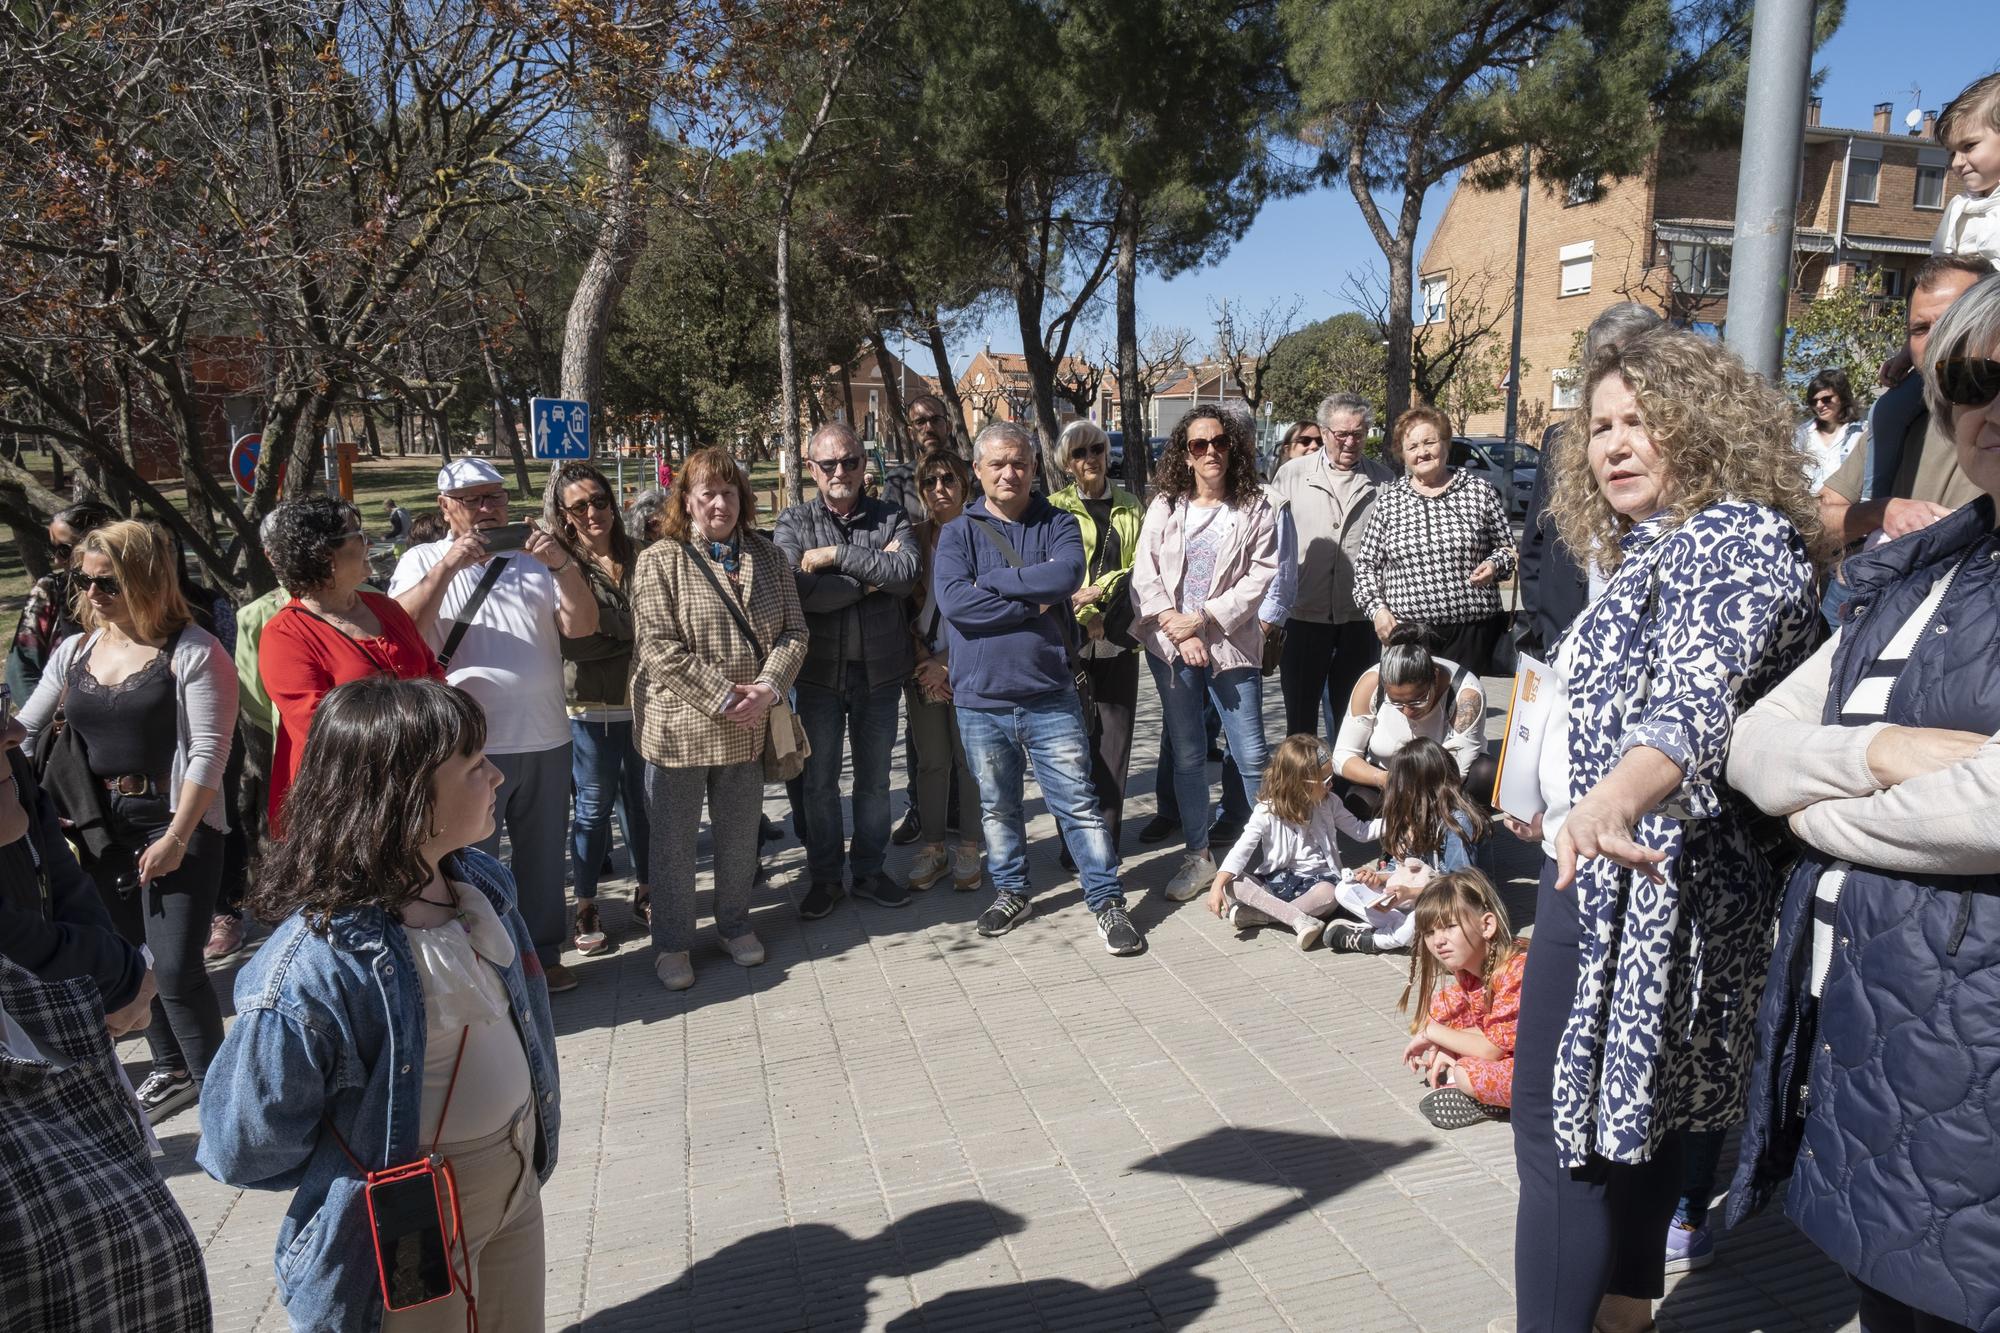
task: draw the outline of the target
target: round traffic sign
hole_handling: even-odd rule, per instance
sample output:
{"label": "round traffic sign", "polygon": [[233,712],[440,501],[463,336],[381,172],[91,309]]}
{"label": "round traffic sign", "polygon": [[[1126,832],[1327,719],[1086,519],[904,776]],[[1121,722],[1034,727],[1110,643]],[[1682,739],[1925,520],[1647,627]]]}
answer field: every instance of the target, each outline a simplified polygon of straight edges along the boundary
{"label": "round traffic sign", "polygon": [[229,470],[239,490],[247,495],[254,493],[256,469],[261,452],[261,433],[250,433],[240,437],[233,443],[229,457]]}

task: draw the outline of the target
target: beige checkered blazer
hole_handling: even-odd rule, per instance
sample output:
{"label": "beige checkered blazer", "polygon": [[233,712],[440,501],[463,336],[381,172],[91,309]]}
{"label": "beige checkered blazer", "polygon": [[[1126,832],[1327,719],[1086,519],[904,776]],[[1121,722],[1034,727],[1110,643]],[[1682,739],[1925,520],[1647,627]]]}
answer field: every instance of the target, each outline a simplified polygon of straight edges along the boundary
{"label": "beige checkered blazer", "polygon": [[740,568],[740,605],[768,656],[761,662],[693,561],[705,561],[726,593],[732,586],[721,566],[669,539],[656,542],[639,555],[631,587],[635,634],[632,692],[640,754],[651,763],[667,767],[725,766],[761,759],[767,728],[746,729],[720,716],[732,683],[765,682],[783,696],[790,690],[806,653],[807,629],[792,573],[782,552],[762,535],[745,533]]}

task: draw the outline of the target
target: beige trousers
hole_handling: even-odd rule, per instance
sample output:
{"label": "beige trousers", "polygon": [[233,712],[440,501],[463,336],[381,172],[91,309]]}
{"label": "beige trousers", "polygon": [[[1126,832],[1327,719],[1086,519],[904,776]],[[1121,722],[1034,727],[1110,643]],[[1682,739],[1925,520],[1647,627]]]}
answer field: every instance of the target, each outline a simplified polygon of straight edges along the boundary
{"label": "beige trousers", "polygon": [[[470,1278],[481,1333],[541,1333],[547,1325],[544,1309],[545,1270],[543,1217],[533,1159],[535,1116],[529,1105],[505,1128],[488,1137],[464,1143],[440,1145],[439,1153],[453,1168],[471,1271]],[[382,1333],[465,1333],[465,1296],[456,1290],[449,1296],[406,1311],[384,1313]],[[454,1271],[466,1277],[457,1237],[448,1232],[448,1250]]]}

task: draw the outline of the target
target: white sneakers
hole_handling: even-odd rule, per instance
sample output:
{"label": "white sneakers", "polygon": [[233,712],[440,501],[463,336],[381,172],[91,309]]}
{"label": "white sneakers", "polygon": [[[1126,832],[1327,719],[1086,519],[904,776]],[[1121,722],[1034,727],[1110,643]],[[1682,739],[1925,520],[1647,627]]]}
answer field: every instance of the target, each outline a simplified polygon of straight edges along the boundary
{"label": "white sneakers", "polygon": [[960,842],[953,850],[951,856],[951,868],[955,889],[964,893],[979,889],[983,876],[983,858],[980,844],[973,842]]}
{"label": "white sneakers", "polygon": [[909,888],[918,891],[927,890],[952,870],[952,858],[943,843],[926,844],[919,849],[905,880]]}
{"label": "white sneakers", "polygon": [[1186,853],[1183,864],[1166,886],[1165,895],[1170,901],[1183,902],[1191,900],[1209,888],[1217,872],[1214,860],[1207,850]]}

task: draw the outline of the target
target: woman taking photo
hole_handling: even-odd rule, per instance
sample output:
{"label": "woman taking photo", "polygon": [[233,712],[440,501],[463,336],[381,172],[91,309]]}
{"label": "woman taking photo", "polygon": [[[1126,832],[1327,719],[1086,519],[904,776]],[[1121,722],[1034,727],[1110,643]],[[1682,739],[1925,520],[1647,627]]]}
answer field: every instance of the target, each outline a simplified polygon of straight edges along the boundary
{"label": "woman taking photo", "polygon": [[572,871],[577,903],[573,941],[580,954],[593,955],[610,949],[595,900],[599,875],[609,851],[611,818],[615,805],[637,882],[633,902],[634,921],[645,925],[650,911],[650,831],[645,805],[642,765],[633,741],[633,717],[628,690],[634,641],[629,589],[637,550],[621,524],[612,486],[600,471],[586,461],[568,461],[555,466],[546,485],[542,522],[577,560],[598,608],[597,629],[589,636],[560,638],[571,735],[574,797]]}
{"label": "woman taking photo", "polygon": [[1848,377],[1838,369],[1820,370],[1808,383],[1805,394],[1810,417],[1798,426],[1795,436],[1796,446],[1805,457],[1812,489],[1817,492],[1867,435],[1866,423],[1857,413]]}
{"label": "woman taking photo", "polygon": [[1416,736],[1440,743],[1455,764],[1465,793],[1483,808],[1490,804],[1496,765],[1485,753],[1486,699],[1479,679],[1460,665],[1434,656],[1427,647],[1422,626],[1399,625],[1383,648],[1380,664],[1364,674],[1351,694],[1334,749],[1335,773],[1358,789],[1369,811],[1378,810],[1390,759]]}
{"label": "woman taking photo", "polygon": [[1989,277],[1969,289],[1936,324],[1919,367],[1932,420],[1950,430],[1959,466],[1984,495],[1930,527],[1846,562],[1852,593],[1839,635],[1739,722],[1728,777],[1767,813],[1786,817],[1806,851],[1790,877],[1756,1034],[1759,1053],[1731,1213],[1759,1208],[1791,1174],[1786,1214],[1856,1282],[1863,1328],[1954,1333],[1993,1327],[2000,1316],[2000,1271],[1965,1256],[1985,1253],[1996,1203],[1988,1079],[2000,1062],[2000,1028],[1979,1018],[2000,977],[2000,920],[1991,909],[2000,862],[2000,827],[1991,815],[2000,780],[2000,538],[2000,278]]}
{"label": "woman taking photo", "polygon": [[1450,427],[1448,419],[1434,408],[1418,407],[1405,412],[1395,423],[1391,444],[1406,466],[1404,475],[1379,489],[1355,567],[1355,600],[1370,616],[1379,639],[1385,644],[1399,623],[1412,620],[1425,625],[1430,649],[1478,674],[1486,670],[1502,624],[1498,585],[1514,571],[1517,550],[1500,495],[1487,481],[1449,465]]}
{"label": "woman taking photo", "polygon": [[326,495],[312,495],[280,504],[270,515],[266,551],[282,586],[294,595],[265,626],[258,644],[258,675],[279,716],[269,786],[269,811],[272,830],[278,831],[285,797],[297,774],[316,709],[329,691],[345,682],[379,674],[407,679],[444,678],[434,655],[403,608],[390,597],[363,587],[369,576],[366,541],[357,508]]}
{"label": "woman taking photo", "polygon": [[223,1032],[220,1007],[202,958],[220,881],[226,820],[219,796],[237,712],[238,684],[232,661],[214,638],[194,625],[174,570],[171,542],[156,526],[125,520],[93,531],[80,541],[75,559],[76,615],[85,630],[61,643],[21,716],[27,753],[58,743],[54,721],[75,730],[84,762],[59,782],[50,769],[51,792],[64,816],[80,826],[102,812],[108,845],[86,866],[122,936],[150,948],[159,992],[147,1032],[153,1068],[138,1090],[141,1104],[156,1123],[194,1101]]}
{"label": "woman taking photo", "polygon": [[[1109,441],[1103,429],[1085,419],[1069,423],[1060,437],[1057,452],[1072,482],[1049,497],[1051,505],[1077,517],[1086,557],[1085,584],[1070,598],[1077,622],[1077,656],[1091,683],[1096,716],[1090,725],[1092,745],[1091,781],[1114,850],[1119,840],[1137,697],[1140,652],[1131,632],[1133,618],[1130,579],[1145,513],[1136,497],[1110,481]],[[1073,868],[1066,845],[1062,857],[1066,868]]]}
{"label": "woman taking photo", "polygon": [[765,779],[763,762],[771,725],[792,726],[788,709],[773,720],[770,710],[786,698],[803,661],[807,630],[790,567],[777,547],[754,530],[756,501],[744,472],[725,450],[713,447],[690,454],[679,472],[660,540],[640,554],[632,586],[637,656],[633,684],[653,834],[652,863],[659,874],[651,921],[656,974],[667,989],[686,989],[695,981],[691,957],[696,931],[695,848],[705,798],[710,816],[717,929],[732,960],[745,967],[762,963],[765,951],[750,927],[749,904],[758,857],[759,823],[747,814],[761,809]]}
{"label": "woman taking photo", "polygon": [[[216,1094],[204,1102],[197,1161],[214,1178],[237,1187],[293,1190],[276,1251],[279,1293],[294,1329],[463,1330],[472,1305],[483,1333],[542,1328],[545,1262],[539,1190],[556,1163],[560,1103],[553,1026],[535,952],[505,867],[473,847],[492,832],[500,774],[484,756],[485,718],[469,696],[440,682],[376,676],[339,686],[322,700],[290,800],[291,832],[273,847],[250,906],[277,928],[236,980],[236,1020],[216,1060]],[[450,1172],[451,1193],[439,1182],[450,1293],[402,1312],[387,1312],[364,1176],[430,1156]],[[401,1298],[409,1284],[400,1270],[385,1285]]]}
{"label": "woman taking photo", "polygon": [[1649,1330],[1652,1299],[1661,1293],[1667,1227],[1681,1190],[1680,1133],[1726,1129],[1739,1120],[1751,1046],[1743,999],[1765,967],[1779,879],[1749,805],[1721,781],[1735,718],[1811,652],[1817,627],[1815,573],[1807,553],[1818,513],[1792,444],[1790,402],[1713,340],[1665,329],[1600,352],[1584,373],[1581,443],[1555,454],[1551,509],[1567,546],[1608,574],[1608,584],[1560,640],[1555,663],[1567,696],[1540,754],[1541,816],[1508,827],[1546,851],[1520,1015],[1513,1114],[1520,1193],[1515,1250],[1520,1333]]}
{"label": "woman taking photo", "polygon": [[[927,890],[949,871],[958,892],[978,889],[982,874],[980,844],[973,832],[980,828],[979,790],[965,756],[952,699],[945,628],[937,609],[932,564],[940,531],[963,511],[971,486],[970,468],[954,451],[944,448],[927,454],[917,465],[914,485],[928,516],[913,527],[923,562],[919,580],[910,600],[915,667],[906,689],[907,723],[916,752],[915,788],[918,822],[925,836],[907,878],[911,890]],[[948,802],[956,792],[960,838],[955,850],[947,851]]]}
{"label": "woman taking photo", "polygon": [[1217,871],[1208,847],[1211,804],[1206,772],[1205,706],[1212,701],[1238,771],[1246,809],[1254,807],[1267,751],[1262,719],[1260,671],[1265,635],[1257,615],[1275,576],[1278,559],[1278,517],[1256,480],[1254,446],[1248,423],[1211,406],[1197,406],[1177,423],[1154,480],[1156,494],[1146,514],[1131,577],[1136,627],[1162,700],[1166,737],[1174,756],[1174,783],[1186,839],[1186,859],[1165,890],[1171,901],[1188,901],[1208,887]]}

